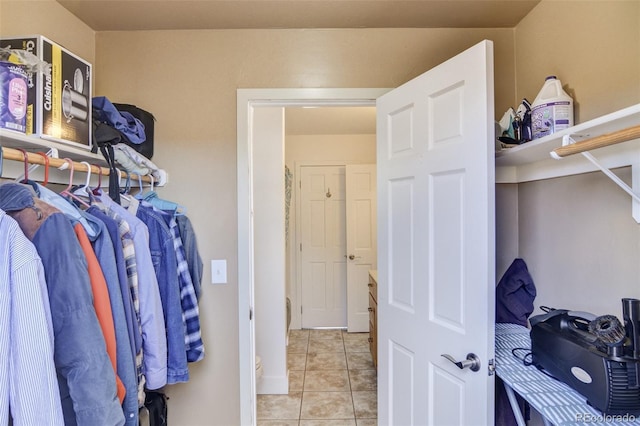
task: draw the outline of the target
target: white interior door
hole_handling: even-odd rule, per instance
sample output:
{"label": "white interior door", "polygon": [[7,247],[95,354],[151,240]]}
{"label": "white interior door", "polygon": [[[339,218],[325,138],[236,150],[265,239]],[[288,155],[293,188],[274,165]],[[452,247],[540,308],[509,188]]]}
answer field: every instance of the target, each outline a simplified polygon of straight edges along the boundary
{"label": "white interior door", "polygon": [[301,244],[300,248],[301,260],[301,287],[302,311],[301,320],[303,328],[332,327],[346,327],[347,323],[346,225],[345,212],[345,166],[307,166],[301,168],[301,204],[300,208]]}
{"label": "white interior door", "polygon": [[377,268],[377,208],[376,185],[376,164],[367,165],[346,165],[346,216],[347,250],[347,326],[348,332],[369,332],[369,324],[368,271]]}
{"label": "white interior door", "polygon": [[[493,380],[487,363],[494,358],[494,321],[495,261],[494,244],[493,43],[484,41],[379,98],[377,103],[379,231],[378,236],[378,338],[379,378],[378,416],[380,425],[493,425]],[[458,361],[465,360],[471,352],[479,358],[480,367],[477,372],[460,368],[440,355],[449,354]]]}

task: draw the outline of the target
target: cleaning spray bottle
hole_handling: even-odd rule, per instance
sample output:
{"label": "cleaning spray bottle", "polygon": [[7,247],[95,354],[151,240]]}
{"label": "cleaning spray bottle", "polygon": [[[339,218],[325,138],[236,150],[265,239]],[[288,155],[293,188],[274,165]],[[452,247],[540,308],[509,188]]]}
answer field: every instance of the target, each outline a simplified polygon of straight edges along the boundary
{"label": "cleaning spray bottle", "polygon": [[532,135],[534,140],[573,126],[574,119],[573,108],[573,99],[563,90],[561,82],[554,76],[549,76],[532,104],[532,111],[531,115],[532,121]]}

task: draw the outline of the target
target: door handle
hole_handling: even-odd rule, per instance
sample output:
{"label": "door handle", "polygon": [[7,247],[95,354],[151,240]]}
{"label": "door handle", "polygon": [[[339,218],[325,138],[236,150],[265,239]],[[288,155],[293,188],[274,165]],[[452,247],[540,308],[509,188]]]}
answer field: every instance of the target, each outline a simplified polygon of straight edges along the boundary
{"label": "door handle", "polygon": [[356,256],[352,254],[351,254],[348,256],[349,260],[359,259],[362,257],[360,256]]}
{"label": "door handle", "polygon": [[476,372],[480,370],[480,364],[481,366],[480,359],[474,353],[468,353],[466,359],[467,360],[460,361],[456,361],[451,355],[447,354],[441,354],[441,356],[445,358],[454,364],[460,369],[468,368],[472,371]]}

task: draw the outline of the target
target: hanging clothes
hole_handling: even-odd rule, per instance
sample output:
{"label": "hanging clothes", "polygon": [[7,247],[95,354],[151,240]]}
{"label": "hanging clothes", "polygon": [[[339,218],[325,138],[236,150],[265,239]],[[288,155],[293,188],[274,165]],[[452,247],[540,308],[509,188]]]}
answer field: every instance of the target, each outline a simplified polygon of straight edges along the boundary
{"label": "hanging clothes", "polygon": [[[100,225],[100,231],[97,238],[91,242],[97,260],[105,278],[113,319],[116,342],[116,373],[123,383],[125,390],[124,398],[122,405],[126,426],[137,426],[139,422],[138,416],[137,379],[135,365],[135,356],[132,349],[133,342],[129,335],[128,324],[124,307],[124,302],[118,269],[115,256],[115,250],[106,224],[101,219],[86,211],[87,215],[92,217],[93,222]],[[126,280],[126,271],[124,271],[124,288],[128,294],[128,284]],[[130,296],[126,294],[128,302],[130,303]]]}
{"label": "hanging clothes", "polygon": [[0,209],[0,327],[3,331],[0,335],[0,424],[5,425],[9,423],[9,413],[15,425],[45,425],[62,426],[64,422],[54,360],[54,336],[49,301],[42,262],[33,244],[25,237],[16,221]]}
{"label": "hanging clothes", "polygon": [[182,240],[189,272],[197,299],[199,301],[202,291],[201,286],[203,274],[203,263],[198,248],[196,235],[190,219],[185,215],[176,215],[175,219],[178,225],[179,234]]}
{"label": "hanging clothes", "polygon": [[98,424],[113,425],[124,425],[124,416],[117,397],[115,375],[107,354],[105,342],[93,307],[91,289],[87,272],[87,262],[69,220],[56,208],[34,197],[23,185],[9,183],[0,186],[0,207],[16,219],[26,237],[30,239],[36,248],[44,266],[54,334],[54,356],[65,424],[92,425]]}
{"label": "hanging clothes", "polygon": [[53,191],[42,185],[36,183],[38,192],[38,198],[55,207],[67,216],[68,219],[74,224],[77,222],[81,224],[90,239],[95,239],[99,231],[98,227],[91,223],[82,210],[79,209],[69,201]]}
{"label": "hanging clothes", "polygon": [[[104,275],[96,257],[90,242],[81,224],[76,223],[73,227],[87,262],[89,278],[92,291],[94,307],[106,345],[106,349],[114,371],[117,371],[117,353],[114,321],[110,299]],[[123,384],[116,373],[116,385],[118,398],[121,404],[124,399],[125,389]]]}
{"label": "hanging clothes", "polygon": [[150,248],[154,255],[154,267],[160,293],[166,327],[168,356],[167,361],[167,382],[170,384],[189,381],[185,340],[185,333],[186,327],[181,305],[179,279],[176,266],[177,261],[173,245],[173,240],[169,228],[157,213],[144,208],[138,208],[135,214],[149,229]]}
{"label": "hanging clothes", "polygon": [[[131,354],[134,360],[142,347],[142,333],[140,329],[140,322],[137,318],[129,286],[129,279],[127,276],[127,268],[135,269],[135,254],[131,249],[131,257],[127,260],[124,253],[123,245],[129,245],[133,248],[133,241],[128,233],[121,235],[118,226],[118,222],[108,216],[96,206],[92,206],[87,209],[87,212],[102,222],[106,226],[108,234],[112,244],[117,280],[120,287],[120,293],[122,297],[122,305],[127,326],[127,333],[129,336],[129,346],[131,350]],[[96,255],[100,256],[97,248]],[[100,259],[101,265],[104,261]]]}
{"label": "hanging clothes", "polygon": [[[137,281],[137,293],[131,292],[135,307],[138,302],[140,323],[142,328],[143,368],[147,388],[152,390],[161,388],[167,384],[167,345],[162,307],[157,280],[149,247],[149,233],[146,225],[136,217],[103,193],[97,196],[95,205],[111,217],[119,222],[123,221],[128,224],[133,243],[136,266],[136,270],[127,270],[128,274]],[[142,393],[142,401],[145,401]]]}
{"label": "hanging clothes", "polygon": [[[70,201],[40,184],[36,184],[36,189],[40,199],[60,209],[72,223],[89,264],[89,274],[94,296],[94,305],[107,347],[107,351],[116,374],[116,381],[118,397],[123,406],[123,410],[127,424],[132,426],[138,423],[137,382],[137,377],[135,373],[135,358],[131,358],[131,342],[129,338],[128,325],[124,316],[119,314],[123,308],[123,301],[119,282],[108,286],[110,280],[118,280],[117,276],[113,278],[103,272],[103,264],[109,265],[109,250],[113,253],[113,246],[109,239],[103,224],[99,219],[87,212],[80,209]],[[103,257],[102,262],[98,261],[95,246],[99,248]],[[105,250],[105,244],[110,245]],[[120,334],[123,330],[127,334]]]}
{"label": "hanging clothes", "polygon": [[[94,205],[89,208],[94,216],[98,216],[100,214],[111,220],[116,226],[117,235],[113,236],[114,248],[116,253],[121,249],[121,255],[120,264],[118,268],[121,281],[122,294],[129,297],[123,297],[123,301],[129,300],[131,310],[130,317],[131,325],[128,325],[131,335],[130,340],[134,341],[131,348],[134,361],[138,390],[136,398],[139,405],[143,403],[144,397],[145,376],[144,375],[142,334],[143,333],[138,292],[138,277],[134,243],[129,224],[116,213],[112,212],[110,217],[96,206],[98,205]],[[154,336],[153,332],[158,328],[151,323],[148,323],[150,337]],[[124,275],[122,270],[124,267]]]}
{"label": "hanging clothes", "polygon": [[179,279],[181,299],[181,304],[186,326],[185,342],[187,353],[187,358],[189,362],[196,362],[202,360],[205,354],[204,345],[202,341],[200,327],[198,302],[190,274],[183,245],[179,233],[178,226],[173,216],[161,211],[158,211],[167,223],[172,234],[177,261],[177,270],[179,275]]}

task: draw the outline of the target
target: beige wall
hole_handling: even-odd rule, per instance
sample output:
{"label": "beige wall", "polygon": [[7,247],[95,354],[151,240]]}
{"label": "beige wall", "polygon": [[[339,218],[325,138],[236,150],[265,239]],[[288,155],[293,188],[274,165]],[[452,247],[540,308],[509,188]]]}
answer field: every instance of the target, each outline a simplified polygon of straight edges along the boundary
{"label": "beige wall", "polygon": [[[554,307],[589,311],[599,315],[607,313],[621,315],[620,297],[640,297],[639,228],[631,216],[631,198],[600,172],[583,175],[519,184],[517,190],[517,224],[514,229],[513,220],[506,221],[518,236],[519,255],[525,259],[538,289],[537,307],[543,304]],[[578,106],[576,110],[576,124],[640,102],[640,1],[556,1],[544,0],[516,27],[516,65],[517,95],[527,97],[532,101],[541,87],[546,74],[556,74],[571,91]],[[630,183],[629,169],[617,171]],[[513,216],[503,202],[501,215]],[[503,234],[502,239],[505,247],[514,240]],[[507,193],[512,201],[514,192],[512,187]]]}
{"label": "beige wall", "polygon": [[301,161],[341,161],[345,164],[376,164],[376,134],[370,135],[286,135],[285,162],[294,173],[295,169],[295,163]]}
{"label": "beige wall", "polygon": [[516,93],[518,101],[525,97],[532,103],[548,75],[557,75],[568,93],[575,99],[575,124],[580,123],[640,102],[640,1],[633,0],[568,1],[544,0],[520,22],[515,31],[516,63]]}
{"label": "beige wall", "polygon": [[[485,38],[494,40],[495,59],[496,115],[526,96],[533,100],[546,74],[555,73],[574,90],[579,107],[578,122],[640,101],[640,32],[638,2],[544,1],[514,30],[510,29],[363,29],[321,30],[258,30],[105,32],[96,34],[52,1],[0,1],[0,6],[0,35],[34,33],[45,34],[94,64],[95,95],[105,95],[114,101],[135,103],[156,115],[156,153],[153,160],[170,173],[170,182],[159,194],[186,206],[198,234],[198,241],[205,264],[204,290],[200,306],[203,334],[207,354],[204,361],[191,366],[191,382],[169,387],[170,423],[184,425],[230,425],[239,424],[237,258],[236,147],[236,88],[365,87],[395,87]],[[208,259],[228,259],[228,285],[211,286]],[[539,205],[528,195],[522,200],[533,213],[547,216],[562,196],[542,199]],[[637,263],[638,248],[609,245],[620,256]],[[627,271],[628,277],[636,279],[634,271]],[[633,227],[631,239],[638,233]]]}
{"label": "beige wall", "polygon": [[0,37],[32,35],[38,34],[43,35],[63,46],[90,63],[95,64],[96,55],[95,32],[89,27],[53,0],[32,1],[26,0],[0,0]]}

